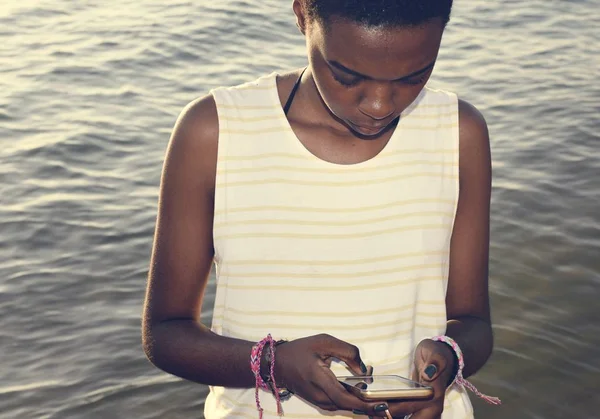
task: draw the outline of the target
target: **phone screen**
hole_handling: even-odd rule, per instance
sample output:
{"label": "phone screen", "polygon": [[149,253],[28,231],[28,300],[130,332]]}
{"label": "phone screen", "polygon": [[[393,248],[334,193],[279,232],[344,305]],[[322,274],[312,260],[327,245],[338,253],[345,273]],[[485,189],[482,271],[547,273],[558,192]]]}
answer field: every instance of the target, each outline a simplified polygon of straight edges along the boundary
{"label": "phone screen", "polygon": [[407,390],[428,388],[428,387],[417,382],[395,375],[376,375],[372,376],[358,376],[338,377],[338,380],[344,385],[358,388],[362,390],[368,390],[374,392],[381,391],[400,390]]}

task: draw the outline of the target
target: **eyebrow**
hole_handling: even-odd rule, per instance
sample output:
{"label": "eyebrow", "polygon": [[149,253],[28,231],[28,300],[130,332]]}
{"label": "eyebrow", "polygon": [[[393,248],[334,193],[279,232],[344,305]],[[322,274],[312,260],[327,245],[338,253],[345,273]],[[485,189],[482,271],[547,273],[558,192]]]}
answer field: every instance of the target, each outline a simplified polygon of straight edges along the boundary
{"label": "eyebrow", "polygon": [[[342,71],[348,74],[365,79],[371,80],[375,78],[368,76],[346,67],[340,63],[336,61],[327,61],[330,66]],[[435,66],[436,60],[435,60],[429,64],[425,67],[409,74],[393,80],[391,81],[403,81],[410,78],[417,76],[429,70]]]}

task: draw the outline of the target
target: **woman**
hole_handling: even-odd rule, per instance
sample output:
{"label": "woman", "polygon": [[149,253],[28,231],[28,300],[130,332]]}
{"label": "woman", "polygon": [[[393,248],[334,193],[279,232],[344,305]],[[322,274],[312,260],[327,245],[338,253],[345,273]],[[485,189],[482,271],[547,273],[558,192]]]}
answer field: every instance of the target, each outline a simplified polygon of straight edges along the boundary
{"label": "woman", "polygon": [[[459,419],[474,417],[470,401],[462,382],[452,384],[456,374],[471,375],[484,365],[493,348],[488,291],[489,212],[491,181],[489,140],[485,120],[475,108],[450,93],[425,88],[434,66],[452,6],[452,0],[384,0],[377,2],[330,0],[294,0],[293,7],[299,29],[307,37],[308,68],[266,76],[242,86],[216,89],[187,107],[178,120],[169,145],[161,184],[159,212],[144,314],[143,338],[146,354],[156,366],[174,375],[212,386],[205,407],[206,418],[257,417],[257,399],[265,417],[277,417],[279,392],[256,391],[257,385],[289,390],[293,395],[281,404],[286,417],[298,418],[368,416]],[[372,373],[371,365],[378,374],[397,374],[423,382],[434,388],[434,399],[414,402],[365,402],[346,391],[335,376]],[[198,321],[207,280],[214,259],[217,267],[217,290],[212,329],[206,328]],[[459,372],[459,356],[450,344],[461,347],[466,367]],[[271,346],[268,335],[288,341]]]}

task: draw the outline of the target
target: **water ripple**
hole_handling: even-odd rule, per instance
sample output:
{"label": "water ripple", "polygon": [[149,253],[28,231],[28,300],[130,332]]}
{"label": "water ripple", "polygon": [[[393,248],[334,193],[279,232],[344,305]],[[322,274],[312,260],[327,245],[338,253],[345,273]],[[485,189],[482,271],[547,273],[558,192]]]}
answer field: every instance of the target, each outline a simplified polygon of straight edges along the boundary
{"label": "water ripple", "polygon": [[[80,2],[20,0],[0,7],[0,90],[0,235],[0,317],[0,365],[0,411],[8,417],[79,418],[133,417],[142,419],[200,417],[207,389],[160,373],[147,363],[140,348],[140,315],[156,212],[156,203],[162,160],[173,123],[184,105],[213,87],[241,83],[272,71],[305,66],[305,44],[295,26],[289,2],[228,0],[217,2],[170,1]],[[600,212],[599,180],[600,46],[596,38],[600,17],[595,0],[535,0],[528,2],[458,2],[431,84],[456,91],[484,111],[490,128],[494,160],[490,283],[497,349],[486,367],[473,380],[489,393],[501,396],[507,404],[499,411],[474,401],[480,416],[492,419],[503,417],[558,419],[571,416],[594,417],[599,409],[596,378],[600,370],[600,326],[596,308],[600,277]],[[215,289],[211,281],[202,313],[202,322],[209,324]]]}

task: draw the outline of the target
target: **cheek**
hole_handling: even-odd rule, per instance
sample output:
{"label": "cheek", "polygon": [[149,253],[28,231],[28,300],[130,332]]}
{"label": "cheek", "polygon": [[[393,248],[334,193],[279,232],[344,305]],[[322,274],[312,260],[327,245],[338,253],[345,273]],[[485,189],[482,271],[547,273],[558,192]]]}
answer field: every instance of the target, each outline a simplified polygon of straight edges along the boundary
{"label": "cheek", "polygon": [[419,85],[419,86],[407,88],[405,89],[401,89],[396,93],[394,98],[396,106],[400,111],[403,111],[410,106],[419,95],[425,85]]}
{"label": "cheek", "polygon": [[357,104],[359,100],[358,96],[355,90],[346,88],[341,85],[330,77],[315,77],[315,83],[324,102],[331,112],[337,116],[343,119],[353,114],[353,109],[357,109]]}

